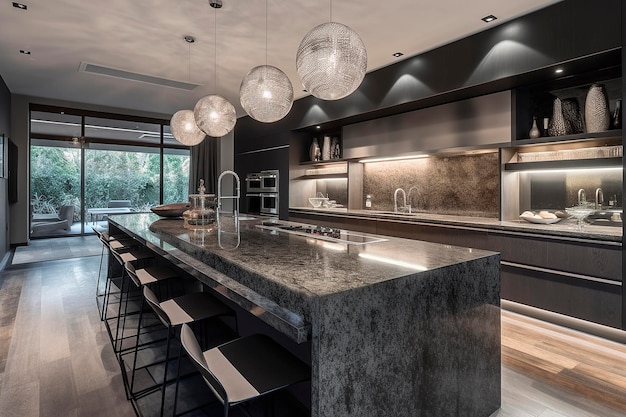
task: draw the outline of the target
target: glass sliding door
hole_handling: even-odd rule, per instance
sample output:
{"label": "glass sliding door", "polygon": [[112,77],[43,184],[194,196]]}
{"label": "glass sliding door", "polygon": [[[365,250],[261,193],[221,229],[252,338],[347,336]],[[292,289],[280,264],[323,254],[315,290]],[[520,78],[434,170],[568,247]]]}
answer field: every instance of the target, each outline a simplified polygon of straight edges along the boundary
{"label": "glass sliding door", "polygon": [[32,237],[46,237],[71,234],[93,233],[93,228],[107,227],[107,217],[112,214],[146,211],[159,204],[188,201],[190,150],[174,140],[167,121],[31,104],[31,155],[30,185]]}
{"label": "glass sliding door", "polygon": [[106,215],[134,211],[147,211],[152,207],[159,204],[160,198],[160,157],[158,148],[138,147],[116,145],[96,144],[91,143],[85,151],[85,209],[87,226],[105,226]]}
{"label": "glass sliding door", "polygon": [[189,187],[189,169],[190,159],[189,150],[185,149],[169,149],[164,149],[163,164],[163,203],[165,204],[188,201]]}
{"label": "glass sliding door", "polygon": [[30,158],[31,224],[30,237],[50,237],[77,234],[81,234],[81,151],[80,147],[76,148],[72,143],[49,140],[34,139],[31,141]]}

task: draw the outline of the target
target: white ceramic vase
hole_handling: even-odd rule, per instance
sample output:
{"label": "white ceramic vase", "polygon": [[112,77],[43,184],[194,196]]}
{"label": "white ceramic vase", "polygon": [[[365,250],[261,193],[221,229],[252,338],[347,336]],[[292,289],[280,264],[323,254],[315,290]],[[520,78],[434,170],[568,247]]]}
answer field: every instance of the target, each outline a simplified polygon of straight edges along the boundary
{"label": "white ceramic vase", "polygon": [[330,136],[324,136],[322,148],[322,160],[330,160],[331,158],[331,140]]}

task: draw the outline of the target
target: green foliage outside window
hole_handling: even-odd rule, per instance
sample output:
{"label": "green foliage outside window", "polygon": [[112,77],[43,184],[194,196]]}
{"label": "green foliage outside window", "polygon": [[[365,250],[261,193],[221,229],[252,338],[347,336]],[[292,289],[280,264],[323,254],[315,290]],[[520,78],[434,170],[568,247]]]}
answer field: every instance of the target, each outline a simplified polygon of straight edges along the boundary
{"label": "green foliage outside window", "polygon": [[[86,149],[85,154],[85,208],[106,207],[109,200],[130,200],[133,209],[142,211],[159,204],[160,190],[160,176],[159,172],[160,158],[158,153],[148,153]],[[31,190],[33,213],[42,213],[55,212],[62,205],[74,204],[76,220],[80,218],[80,149],[40,146],[31,146]],[[189,155],[164,154],[164,203],[173,202],[183,202],[188,200]]]}

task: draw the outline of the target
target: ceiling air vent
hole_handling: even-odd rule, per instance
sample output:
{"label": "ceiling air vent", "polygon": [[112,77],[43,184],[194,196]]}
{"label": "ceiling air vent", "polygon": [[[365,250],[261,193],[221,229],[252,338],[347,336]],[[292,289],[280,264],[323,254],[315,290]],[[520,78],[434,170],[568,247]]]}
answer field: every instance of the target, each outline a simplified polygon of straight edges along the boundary
{"label": "ceiling air vent", "polygon": [[186,90],[192,90],[199,86],[199,84],[179,81],[141,74],[113,68],[89,63],[81,62],[79,68],[79,72],[83,72],[108,76],[123,79],[142,82],[152,84]]}

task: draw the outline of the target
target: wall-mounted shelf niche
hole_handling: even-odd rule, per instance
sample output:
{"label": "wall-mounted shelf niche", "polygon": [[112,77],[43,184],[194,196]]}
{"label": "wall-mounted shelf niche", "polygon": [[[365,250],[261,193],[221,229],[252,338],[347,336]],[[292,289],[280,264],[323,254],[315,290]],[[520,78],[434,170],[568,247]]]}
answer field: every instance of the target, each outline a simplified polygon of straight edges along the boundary
{"label": "wall-mounted shelf niche", "polygon": [[297,179],[339,179],[343,178],[347,179],[348,175],[348,163],[344,160],[330,160],[326,161],[305,162],[301,165],[309,166],[304,169],[304,174]]}

